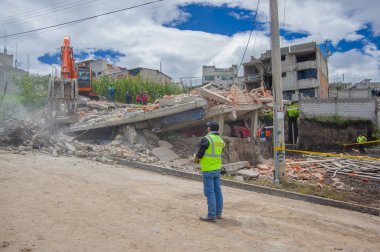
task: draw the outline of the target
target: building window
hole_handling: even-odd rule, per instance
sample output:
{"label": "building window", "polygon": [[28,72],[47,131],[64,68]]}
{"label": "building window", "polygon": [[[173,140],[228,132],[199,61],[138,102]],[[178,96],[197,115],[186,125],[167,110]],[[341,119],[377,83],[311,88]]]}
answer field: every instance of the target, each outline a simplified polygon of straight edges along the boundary
{"label": "building window", "polygon": [[313,88],[309,89],[300,89],[299,92],[301,94],[305,97],[309,97],[311,98],[315,97],[315,89]]}
{"label": "building window", "polygon": [[284,91],[283,94],[283,99],[288,100],[292,100],[292,95],[296,94],[295,93],[295,91],[293,90],[289,91]]}
{"label": "building window", "polygon": [[297,76],[298,80],[305,79],[307,79],[312,78],[317,79],[317,69],[313,68],[309,69],[308,69],[297,71]]}
{"label": "building window", "polygon": [[315,61],[316,59],[316,53],[314,52],[312,53],[304,54],[300,55],[296,55],[296,59],[297,63],[301,62],[310,61]]}
{"label": "building window", "polygon": [[224,80],[228,80],[228,76],[221,76],[221,79]]}
{"label": "building window", "polygon": [[205,76],[205,81],[214,81],[214,76],[213,76],[207,75],[209,76]]}
{"label": "building window", "polygon": [[282,55],[281,57],[281,61],[285,61],[285,55]]}
{"label": "building window", "polygon": [[286,77],[286,72],[282,72],[282,77]]}

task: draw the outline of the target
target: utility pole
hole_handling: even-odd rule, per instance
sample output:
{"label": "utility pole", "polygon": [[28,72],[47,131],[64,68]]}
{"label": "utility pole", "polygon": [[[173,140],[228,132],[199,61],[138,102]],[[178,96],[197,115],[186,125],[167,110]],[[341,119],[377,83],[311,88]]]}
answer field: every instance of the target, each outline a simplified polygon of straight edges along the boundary
{"label": "utility pole", "polygon": [[280,47],[279,30],[278,5],[277,0],[270,0],[270,10],[271,32],[271,53],[272,75],[273,108],[274,124],[274,130],[273,134],[274,140],[274,163],[275,167],[274,180],[275,183],[280,183],[285,181],[285,154],[284,121],[284,108],[283,104],[282,83],[281,55]]}

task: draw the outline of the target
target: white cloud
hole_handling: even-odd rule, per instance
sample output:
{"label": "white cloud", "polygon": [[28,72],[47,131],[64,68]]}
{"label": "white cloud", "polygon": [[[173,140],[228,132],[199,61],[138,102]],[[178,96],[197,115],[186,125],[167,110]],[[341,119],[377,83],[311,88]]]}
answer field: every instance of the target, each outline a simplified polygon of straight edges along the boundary
{"label": "white cloud", "polygon": [[370,51],[372,55],[367,54],[363,54],[361,51],[354,49],[343,53],[339,52],[332,55],[329,59],[330,82],[342,81],[344,75],[345,81],[354,82],[352,83],[358,82],[364,79],[380,80],[380,71],[379,67],[380,59],[380,51],[372,48]]}
{"label": "white cloud", "polygon": [[[65,34],[70,36],[74,50],[88,50],[88,48],[108,48],[125,54],[118,64],[130,68],[140,66],[158,69],[161,61],[163,66],[163,71],[172,77],[191,76],[200,76],[202,65],[215,64],[219,67],[227,67],[240,62],[248,37],[248,32],[235,34],[231,37],[195,31],[185,31],[163,26],[163,24],[175,25],[189,19],[189,14],[180,10],[177,6],[195,3],[221,5],[226,4],[231,7],[245,8],[254,11],[258,1],[234,0],[171,0],[94,19],[85,22],[49,32],[39,33],[31,36],[8,38],[8,49],[18,44],[18,56],[21,61],[26,62],[26,56],[30,55],[30,71],[50,74],[51,67],[38,62],[37,57],[45,54],[59,51]],[[287,29],[296,32],[305,32],[311,35],[307,38],[299,39],[292,41],[284,41],[284,45],[315,40],[319,42],[329,38],[336,44],[343,39],[351,41],[364,38],[355,32],[367,23],[372,23],[374,32],[380,33],[380,15],[376,14],[379,6],[378,1],[364,0],[358,2],[351,0],[322,1],[302,0],[287,0],[285,25]],[[21,19],[25,22],[11,23],[1,26],[2,19],[0,18],[0,31],[6,29],[8,34],[56,24],[143,3],[141,0],[133,0],[127,1],[119,0],[99,1],[90,4],[79,6],[75,8],[63,10],[47,16],[37,16],[33,19]],[[373,47],[365,49],[366,54],[356,50],[343,53],[335,53],[329,60],[340,68],[330,66],[330,73],[336,77],[345,71],[346,78],[358,79],[369,78],[380,79],[378,75],[379,57],[379,50]],[[46,0],[24,1],[3,0],[0,12],[0,17],[9,16],[21,10],[32,10],[39,9],[54,4]],[[269,40],[265,35],[266,31],[258,31],[254,51],[251,43],[246,56],[247,61],[253,53],[257,56],[270,47]],[[262,22],[268,22],[269,2],[261,0],[258,20]],[[284,21],[284,1],[279,1],[280,22]],[[245,18],[239,13],[234,11],[236,18]],[[356,69],[349,61],[355,60]],[[252,39],[256,36],[254,31]]]}
{"label": "white cloud", "polygon": [[239,12],[231,11],[227,14],[230,16],[238,20],[244,20],[249,19],[253,16],[248,14],[247,14],[243,12]]}

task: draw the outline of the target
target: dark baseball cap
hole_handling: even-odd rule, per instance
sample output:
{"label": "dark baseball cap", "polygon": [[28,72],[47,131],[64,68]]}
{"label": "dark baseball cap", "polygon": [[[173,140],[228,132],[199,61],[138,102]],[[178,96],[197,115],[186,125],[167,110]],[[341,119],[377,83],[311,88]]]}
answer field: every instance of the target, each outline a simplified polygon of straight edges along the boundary
{"label": "dark baseball cap", "polygon": [[214,131],[218,131],[219,129],[219,125],[218,123],[214,121],[211,121],[207,123],[207,126],[210,127],[211,130]]}

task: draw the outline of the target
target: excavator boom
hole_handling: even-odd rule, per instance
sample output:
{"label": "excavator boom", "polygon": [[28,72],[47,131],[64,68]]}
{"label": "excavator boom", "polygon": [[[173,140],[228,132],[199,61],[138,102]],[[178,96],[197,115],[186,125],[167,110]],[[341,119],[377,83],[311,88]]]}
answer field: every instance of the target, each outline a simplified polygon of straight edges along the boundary
{"label": "excavator boom", "polygon": [[49,80],[48,91],[48,105],[51,112],[58,111],[63,109],[71,112],[76,110],[77,105],[78,91],[78,87],[77,74],[74,68],[75,61],[73,55],[73,49],[70,45],[70,38],[67,36],[64,37],[63,45],[61,48],[61,78],[57,79],[53,77]]}
{"label": "excavator boom", "polygon": [[77,78],[77,74],[74,68],[75,62],[75,60],[73,54],[73,49],[70,45],[70,39],[67,35],[66,37],[65,35],[63,45],[61,48],[61,78],[64,79],[75,79]]}

